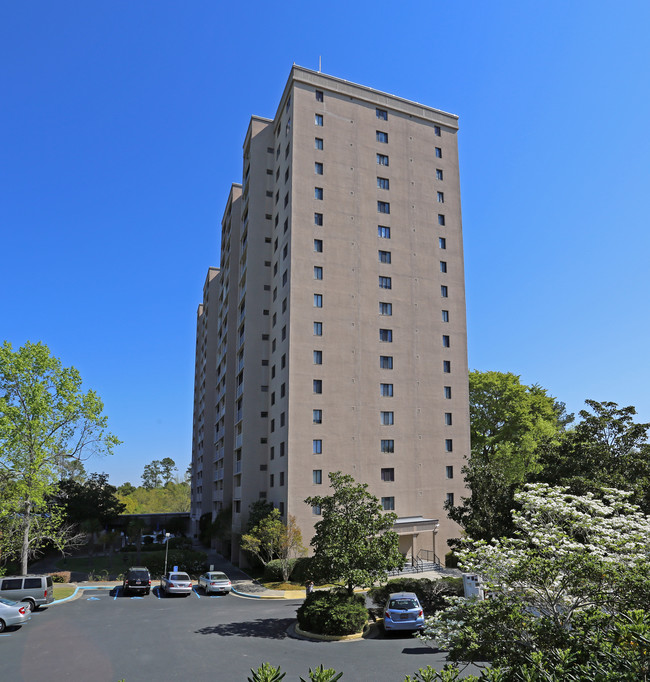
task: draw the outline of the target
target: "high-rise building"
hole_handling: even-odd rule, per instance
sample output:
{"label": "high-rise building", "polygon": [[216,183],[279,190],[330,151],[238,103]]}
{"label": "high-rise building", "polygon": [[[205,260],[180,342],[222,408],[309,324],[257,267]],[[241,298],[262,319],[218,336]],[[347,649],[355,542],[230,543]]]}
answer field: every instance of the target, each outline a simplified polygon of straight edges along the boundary
{"label": "high-rise building", "polygon": [[257,500],[271,501],[284,517],[295,516],[307,545],[320,511],[305,504],[305,497],[328,493],[328,473],[340,470],[367,484],[386,510],[397,512],[401,550],[409,557],[446,554],[446,540],[459,534],[443,507],[466,493],[460,468],[469,450],[468,378],[463,255],[456,116],[360,85],[294,65],[273,120],[252,116],[244,143],[242,184],[232,185],[222,221],[220,270],[210,269],[198,315],[193,447],[192,514],[195,522],[232,508],[231,539],[218,547],[236,562],[240,560],[238,540],[245,526],[250,505]]}

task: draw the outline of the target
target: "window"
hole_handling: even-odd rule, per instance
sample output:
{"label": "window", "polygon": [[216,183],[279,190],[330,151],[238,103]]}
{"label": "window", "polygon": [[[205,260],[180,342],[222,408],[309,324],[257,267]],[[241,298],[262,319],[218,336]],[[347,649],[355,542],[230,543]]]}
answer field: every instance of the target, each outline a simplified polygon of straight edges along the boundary
{"label": "window", "polygon": [[442,158],[442,149],[438,147],[436,147],[435,150],[435,154],[436,158]]}
{"label": "window", "polygon": [[323,214],[321,213],[314,213],[314,224],[317,226],[322,226],[323,224]]}
{"label": "window", "polygon": [[321,138],[315,138],[315,149],[318,150],[323,150],[323,139]]}
{"label": "window", "polygon": [[440,261],[440,272],[443,273],[447,273],[447,262],[443,261]]}
{"label": "window", "polygon": [[275,430],[275,419],[271,419],[270,426],[270,430],[272,434]]}
{"label": "window", "polygon": [[448,348],[450,347],[450,336],[448,335],[443,335],[442,338],[442,346]]}
{"label": "window", "polygon": [[451,506],[455,505],[454,504],[454,493],[447,493],[446,496],[446,503]]}
{"label": "window", "polygon": [[314,187],[314,198],[317,200],[323,200],[323,188],[318,187]]}
{"label": "window", "polygon": [[274,474],[270,474],[270,487],[274,487]]}
{"label": "window", "polygon": [[317,162],[315,162],[315,174],[319,175],[323,175],[323,163]]}
{"label": "window", "polygon": [[320,239],[314,239],[314,251],[317,252],[323,252],[323,241]]}
{"label": "window", "polygon": [[285,297],[282,302],[282,313],[285,313],[287,308],[287,298]]}
{"label": "window", "polygon": [[388,155],[376,154],[376,156],[377,164],[383,166],[389,166],[389,159]]}
{"label": "window", "polygon": [[446,466],[446,478],[449,479],[453,479],[454,475],[453,474],[453,466]]}
{"label": "window", "polygon": [[388,143],[388,132],[376,131],[376,141],[382,143]]}
{"label": "window", "polygon": [[315,114],[315,125],[318,126],[323,126],[323,115],[319,114]]}
{"label": "window", "polygon": [[286,387],[285,383],[283,383],[281,384],[280,397],[283,398],[284,398],[286,393]]}
{"label": "window", "polygon": [[314,379],[313,382],[313,393],[316,394],[322,394],[322,380],[320,379]]}
{"label": "window", "polygon": [[313,470],[313,484],[317,484],[318,485],[322,484],[322,470]]}
{"label": "window", "polygon": [[393,357],[391,356],[380,356],[380,368],[383,369],[387,369],[392,370],[393,368]]}
{"label": "window", "polygon": [[281,442],[280,445],[280,457],[283,457],[285,454],[285,442]]}
{"label": "window", "polygon": [[438,223],[440,226],[444,226],[445,224],[445,215],[441,214],[438,214]]}
{"label": "window", "polygon": [[319,505],[313,505],[312,508],[312,514],[315,515],[321,515],[321,506]]}
{"label": "window", "polygon": [[452,395],[451,394],[451,387],[449,386],[444,386],[444,398],[447,399],[451,399]]}
{"label": "window", "polygon": [[382,453],[394,453],[394,439],[382,439],[380,447]]}
{"label": "window", "polygon": [[287,325],[283,326],[281,333],[281,339],[283,342],[286,338],[286,326]]}
{"label": "window", "polygon": [[381,238],[390,239],[390,227],[378,225],[378,237]]}
{"label": "window", "polygon": [[282,259],[285,260],[288,254],[288,244],[285,244],[283,248]]}
{"label": "window", "polygon": [[443,373],[451,373],[451,362],[448,360],[443,360]]}
{"label": "window", "polygon": [[280,416],[280,427],[284,427],[286,422],[286,416],[285,412],[282,412]]}
{"label": "window", "polygon": [[439,240],[439,248],[442,249],[446,249],[446,238],[440,237]]}
{"label": "window", "polygon": [[436,169],[436,179],[442,181],[443,179],[443,170],[441,169]]}
{"label": "window", "polygon": [[284,482],[285,476],[284,472],[280,472],[279,475],[279,486],[284,486]]}
{"label": "window", "polygon": [[[285,172],[284,179],[285,184],[288,180],[290,175],[290,170],[288,167]],[[287,204],[286,201],[287,203],[288,194],[286,198],[285,196],[285,208]]]}
{"label": "window", "polygon": [[323,270],[322,266],[314,266],[313,270],[314,272],[314,279],[318,280],[322,280],[323,278]]}
{"label": "window", "polygon": [[380,411],[380,425],[394,425],[394,411]]}
{"label": "window", "polygon": [[286,365],[286,354],[283,354],[281,358],[281,369],[284,369]]}
{"label": "window", "polygon": [[391,316],[392,314],[392,304],[387,302],[379,302],[379,314],[383,316]]}
{"label": "window", "polygon": [[390,214],[390,203],[388,202],[378,201],[377,204],[377,209],[379,213]]}
{"label": "window", "polygon": [[283,286],[287,284],[288,278],[288,273],[286,269],[283,273],[282,278],[282,284]]}
{"label": "window", "polygon": [[285,516],[284,515],[284,509],[285,507],[284,502],[279,502],[278,505],[278,509],[281,517]]}
{"label": "window", "polygon": [[445,439],[445,451],[448,452],[452,452],[453,450],[453,440],[451,439]]}
{"label": "window", "polygon": [[377,185],[378,189],[389,190],[389,178],[377,177]]}
{"label": "window", "polygon": [[323,326],[322,322],[314,322],[313,325],[313,334],[316,336],[322,336]]}
{"label": "window", "polygon": [[392,482],[395,480],[394,473],[394,468],[381,468],[381,480],[384,481],[388,482]]}
{"label": "window", "polygon": [[444,417],[446,426],[451,426],[452,424],[452,413],[445,413]]}
{"label": "window", "polygon": [[318,365],[322,365],[323,359],[323,357],[322,350],[314,350],[313,353],[313,364]]}
{"label": "window", "polygon": [[392,511],[396,508],[395,507],[394,497],[382,497],[381,502],[383,510],[388,511]]}
{"label": "window", "polygon": [[381,276],[379,276],[379,287],[383,289],[391,289],[392,287],[392,281],[391,277]]}
{"label": "window", "polygon": [[237,514],[241,513],[241,500],[235,500],[234,503],[234,513],[238,513]]}
{"label": "window", "polygon": [[441,136],[441,127],[436,125],[435,127],[434,125],[434,132],[435,136]]}
{"label": "window", "polygon": [[391,262],[391,252],[380,250],[378,252],[378,256],[379,262],[384,263],[390,264]]}
{"label": "window", "polygon": [[312,442],[312,450],[313,454],[322,454],[322,440],[320,439],[314,439]]}
{"label": "window", "polygon": [[379,338],[380,342],[384,342],[391,343],[393,339],[392,333],[392,329],[380,329],[379,332]]}
{"label": "window", "polygon": [[318,409],[314,409],[313,412],[313,423],[316,424],[321,424],[322,422],[322,410]]}
{"label": "window", "polygon": [[440,203],[444,203],[444,193],[439,191],[437,193],[437,202]]}
{"label": "window", "polygon": [[376,115],[377,119],[383,120],[387,120],[388,116],[387,111],[379,108],[376,108]]}
{"label": "window", "polygon": [[323,298],[322,294],[314,294],[314,307],[321,308],[322,308],[323,304]]}
{"label": "window", "polygon": [[383,397],[393,397],[393,384],[385,383],[381,383],[380,386],[380,395]]}
{"label": "window", "polygon": [[321,102],[323,102],[324,97],[323,96],[323,91],[317,90],[315,92],[315,97],[316,101]]}
{"label": "window", "polygon": [[445,310],[442,310],[441,313],[442,318],[442,322],[447,323],[449,322],[449,311]]}
{"label": "window", "polygon": [[448,297],[448,287],[445,285],[441,285],[441,297],[446,298]]}

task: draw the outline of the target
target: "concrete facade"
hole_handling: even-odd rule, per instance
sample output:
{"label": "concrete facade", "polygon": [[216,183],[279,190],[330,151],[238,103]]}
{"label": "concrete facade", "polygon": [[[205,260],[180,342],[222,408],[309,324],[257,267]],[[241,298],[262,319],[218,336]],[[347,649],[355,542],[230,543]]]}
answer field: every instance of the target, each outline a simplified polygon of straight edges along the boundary
{"label": "concrete facade", "polygon": [[[303,499],[328,492],[328,472],[340,470],[365,483],[387,509],[397,512],[402,553],[415,557],[422,549],[444,556],[447,538],[459,534],[442,509],[447,497],[466,494],[460,469],[469,450],[468,377],[463,256],[456,116],[294,65],[273,120],[253,117],[244,142],[243,185],[233,185],[222,223],[221,269],[211,279],[218,292],[208,291],[211,308],[208,325],[197,328],[197,377],[193,449],[192,518],[233,506],[231,558],[239,562],[238,540],[252,502],[264,498],[297,520],[307,545],[319,516]],[[214,392],[202,394],[203,347],[214,353]],[[214,441],[208,462],[208,420],[213,419]],[[199,334],[215,335],[199,346]]]}

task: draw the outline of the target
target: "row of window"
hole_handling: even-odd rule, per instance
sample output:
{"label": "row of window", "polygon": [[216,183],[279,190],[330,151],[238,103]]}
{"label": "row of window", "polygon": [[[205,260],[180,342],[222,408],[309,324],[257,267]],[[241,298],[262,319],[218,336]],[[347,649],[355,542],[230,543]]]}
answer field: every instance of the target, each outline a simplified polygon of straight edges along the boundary
{"label": "row of window", "polygon": [[[381,504],[384,511],[395,511],[395,498],[392,496],[388,496],[386,497],[381,497]],[[446,493],[446,503],[453,506],[454,504],[454,493]],[[321,515],[322,511],[320,505],[313,505],[312,508],[312,514],[317,516]]]}

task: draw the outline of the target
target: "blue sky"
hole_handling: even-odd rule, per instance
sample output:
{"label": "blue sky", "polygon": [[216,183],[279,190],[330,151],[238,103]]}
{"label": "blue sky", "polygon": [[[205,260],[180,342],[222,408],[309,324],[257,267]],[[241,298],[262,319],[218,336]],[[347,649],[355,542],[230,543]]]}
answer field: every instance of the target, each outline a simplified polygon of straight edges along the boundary
{"label": "blue sky", "polygon": [[107,471],[113,483],[138,482],[146,462],[170,456],[183,470],[190,462],[195,318],[208,265],[218,265],[219,223],[231,181],[241,181],[242,144],[250,115],[273,116],[293,62],[324,72],[458,114],[465,253],[470,368],[517,372],[525,383],[540,383],[576,413],[586,398],[636,405],[642,421],[650,421],[649,305],[650,91],[650,5],[646,2],[437,2],[327,2],[243,3],[146,1],[85,2],[29,0],[0,7],[0,221],[1,239],[0,337],[17,346],[41,339],[65,365],[74,365],[104,400],[112,431],[124,441],[112,458],[87,462],[88,471]]}

